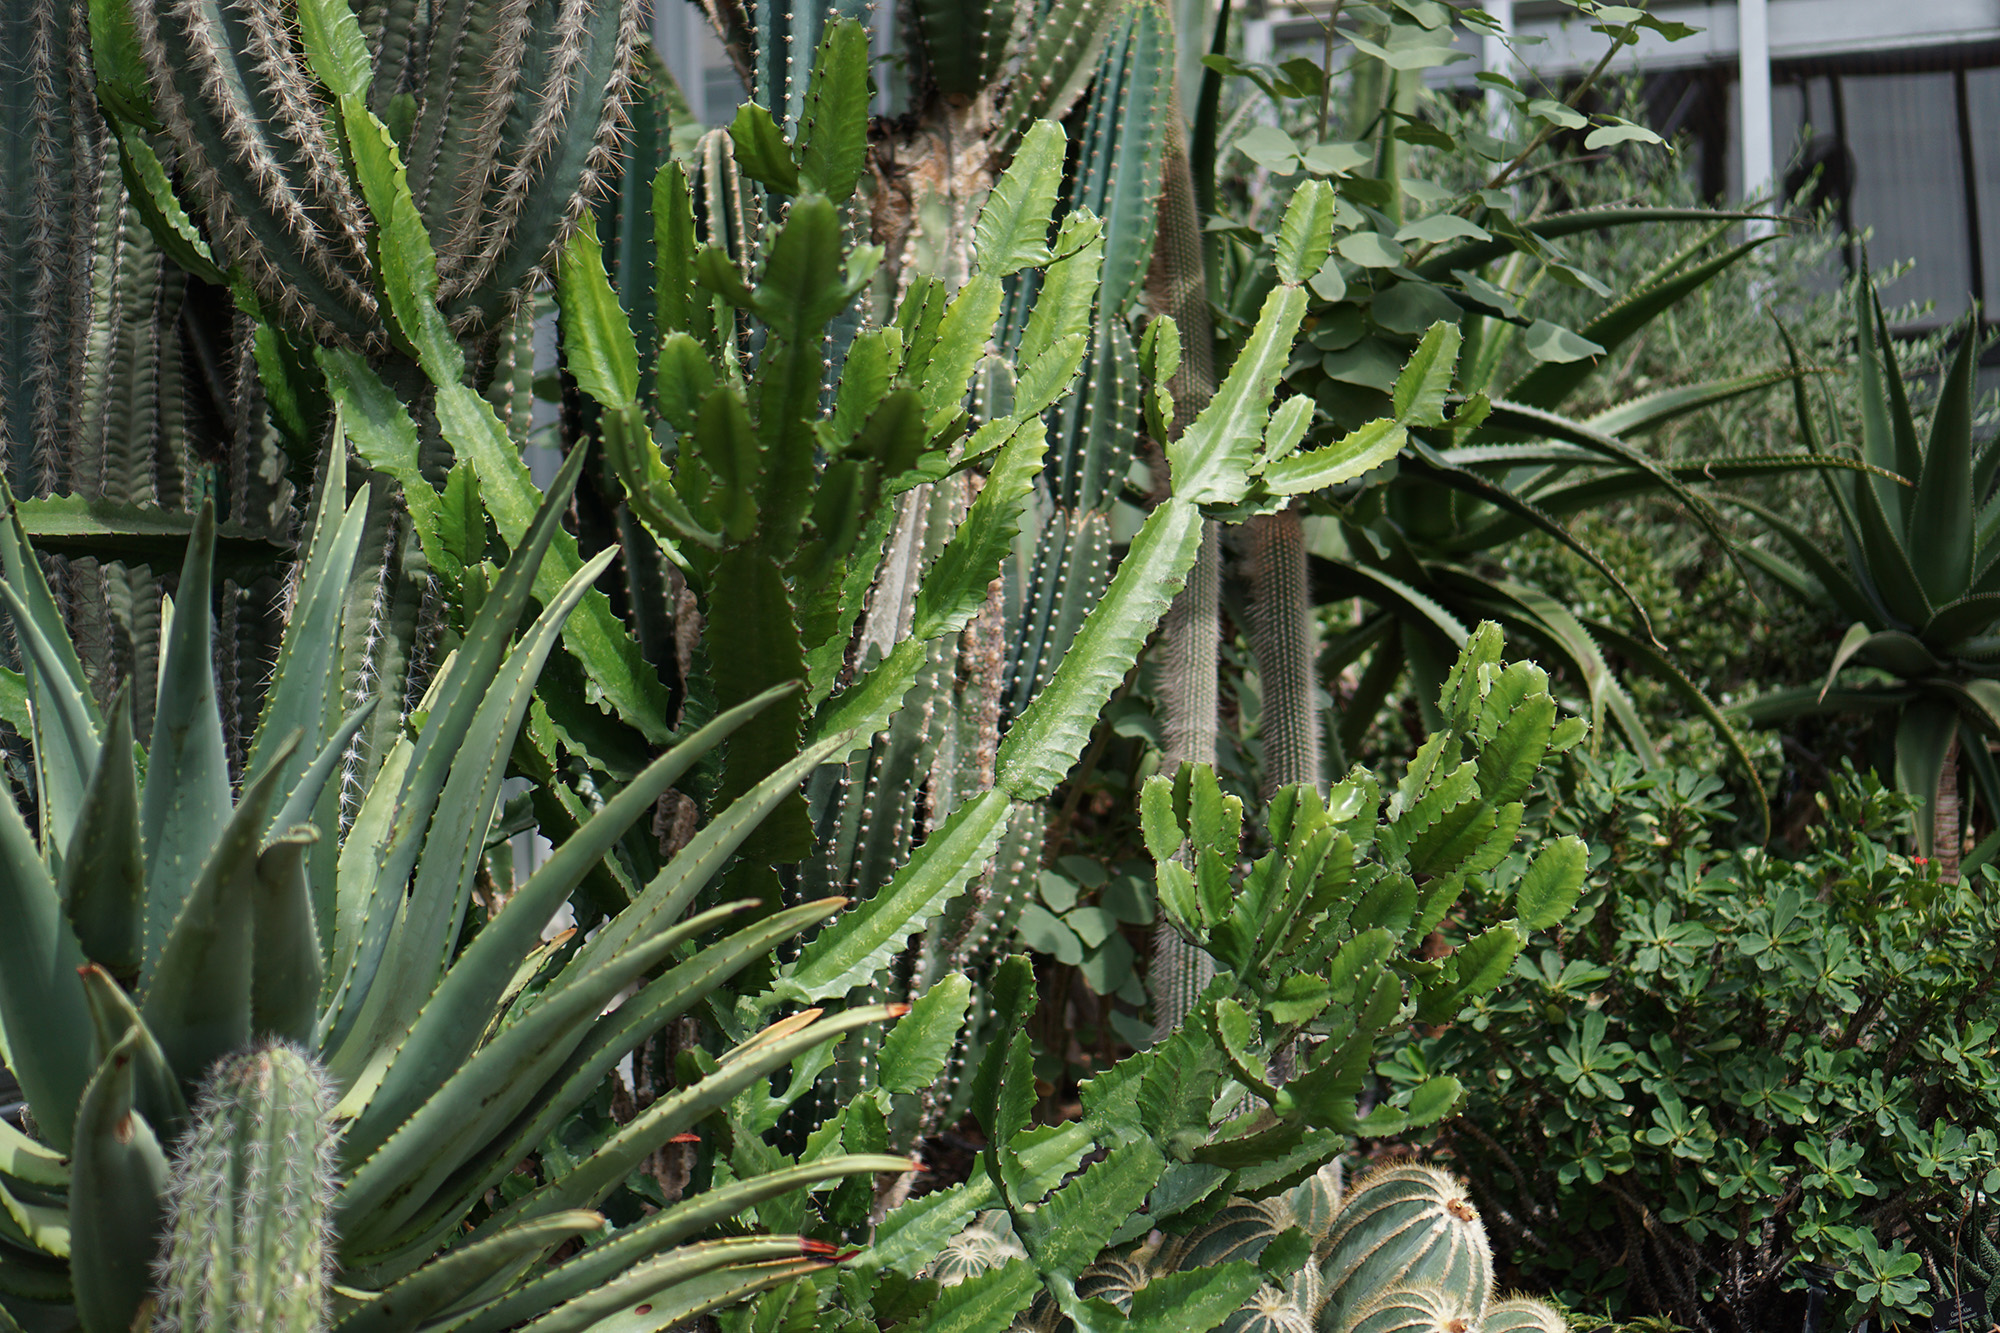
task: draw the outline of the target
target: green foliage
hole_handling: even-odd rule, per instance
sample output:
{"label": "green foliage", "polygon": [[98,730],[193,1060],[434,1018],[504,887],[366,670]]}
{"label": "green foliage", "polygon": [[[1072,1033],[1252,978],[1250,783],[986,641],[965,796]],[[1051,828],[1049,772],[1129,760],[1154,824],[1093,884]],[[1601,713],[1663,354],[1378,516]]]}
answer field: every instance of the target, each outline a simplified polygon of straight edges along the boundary
{"label": "green foliage", "polygon": [[[1454,1026],[1410,1039],[1386,1070],[1405,1089],[1454,1075],[1472,1092],[1461,1118],[1440,1131],[1522,1274],[1578,1302],[1667,1317],[1691,1328],[1755,1328],[1792,1320],[1811,1264],[1836,1278],[1837,1318],[1912,1319],[1940,1298],[1925,1253],[1944,1263],[1967,1202],[2000,1181],[2000,1079],[1991,1063],[1995,1017],[1988,964],[2000,939],[1990,882],[1951,884],[1893,850],[1910,804],[1869,777],[1842,776],[1825,796],[1809,850],[1795,861],[1713,845],[1724,818],[1717,779],[1684,769],[1649,774],[1621,755],[1601,764],[1581,757],[1529,823],[1538,837],[1581,835],[1593,849],[1583,898],[1568,930],[1514,962],[1515,986],[1473,1006]],[[1475,883],[1469,896],[1487,915],[1503,911],[1501,894]]]}
{"label": "green foliage", "polygon": [[[653,762],[582,825],[503,905],[481,894],[506,766],[563,623],[605,562],[593,559],[523,628],[524,613],[584,459],[567,462],[423,703],[342,822],[335,801],[356,732],[377,699],[344,716],[336,680],[345,593],[367,516],[367,494],[322,505],[310,534],[279,674],[238,791],[226,765],[210,654],[212,517],[197,521],[181,575],[151,744],[135,746],[127,698],[100,715],[19,521],[6,527],[4,604],[27,653],[36,776],[32,822],[11,797],[0,811],[0,889],[11,928],[0,968],[0,1032],[40,1141],[13,1130],[0,1188],[32,1197],[0,1263],[0,1291],[97,1333],[131,1326],[163,1206],[178,1229],[166,1273],[180,1325],[208,1327],[205,1302],[236,1306],[227,1274],[203,1257],[224,1231],[269,1212],[301,1226],[338,1184],[337,1245],[326,1254],[336,1327],[403,1330],[452,1305],[497,1328],[550,1311],[567,1327],[602,1300],[650,1302],[670,1322],[831,1260],[794,1236],[683,1244],[739,1205],[694,1195],[552,1267],[543,1262],[568,1237],[607,1231],[601,1206],[645,1157],[771,1071],[893,1011],[873,1006],[736,1033],[742,1044],[588,1151],[525,1180],[514,1169],[593,1093],[617,1061],[791,935],[839,908],[838,898],[799,905],[700,948],[694,941],[740,914],[742,902],[688,916],[691,899],[812,766],[854,745],[850,732],[820,744],[726,811],[585,944],[574,932],[545,946],[542,928],[629,826],[704,753],[771,699],[725,713]],[[879,1152],[822,1158],[777,1182],[781,1191],[908,1164]],[[322,1268],[280,1261],[240,1230],[247,1282]],[[281,1102],[264,1126],[298,1155],[246,1151],[265,1091]],[[323,1096],[344,1122],[328,1180],[313,1174],[326,1139]],[[325,1065],[328,1090],[291,1049],[244,1054],[272,1038],[300,1045]],[[278,1227],[255,1233],[304,1256],[316,1243]],[[262,1165],[232,1191],[215,1188],[242,1161]],[[346,492],[338,450],[325,469],[330,497]],[[312,1280],[305,1305],[329,1298]]]}

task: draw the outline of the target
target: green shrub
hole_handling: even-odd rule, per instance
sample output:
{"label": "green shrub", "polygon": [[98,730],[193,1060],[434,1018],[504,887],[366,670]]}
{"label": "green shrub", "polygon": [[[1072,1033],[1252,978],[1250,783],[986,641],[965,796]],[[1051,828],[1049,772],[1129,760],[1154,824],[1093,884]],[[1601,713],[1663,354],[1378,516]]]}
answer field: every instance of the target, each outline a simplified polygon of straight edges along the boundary
{"label": "green shrub", "polygon": [[1719,780],[1683,768],[1647,774],[1622,754],[1602,764],[1579,757],[1539,816],[1545,835],[1581,834],[1593,848],[1588,889],[1563,933],[1516,961],[1519,979],[1403,1049],[1385,1071],[1395,1083],[1453,1074],[1470,1092],[1465,1112],[1438,1135],[1478,1194],[1500,1250],[1528,1282],[1616,1312],[1661,1314],[1702,1330],[1793,1327],[1812,1265],[1846,1318],[1896,1319],[1927,1313],[1942,1284],[1923,1239],[1960,1216],[1972,1192],[2000,1189],[2000,1096],[1993,989],[2000,914],[1989,884],[1942,884],[1923,861],[1891,850],[1907,832],[1910,803],[1869,776],[1841,773],[1821,799],[1825,819],[1798,860],[1713,846],[1723,812]]}

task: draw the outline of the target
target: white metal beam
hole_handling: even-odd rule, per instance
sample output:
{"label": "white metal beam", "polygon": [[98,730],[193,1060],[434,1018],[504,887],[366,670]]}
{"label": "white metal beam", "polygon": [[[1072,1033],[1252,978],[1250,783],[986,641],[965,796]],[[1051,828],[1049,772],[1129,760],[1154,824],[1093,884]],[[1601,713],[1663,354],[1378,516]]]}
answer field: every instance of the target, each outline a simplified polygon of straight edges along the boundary
{"label": "white metal beam", "polygon": [[[1768,0],[1738,0],[1739,137],[1742,169],[1741,197],[1748,202],[1771,191],[1775,173],[1771,86],[1771,61]],[[1769,234],[1771,222],[1750,222],[1746,227],[1747,235]]]}

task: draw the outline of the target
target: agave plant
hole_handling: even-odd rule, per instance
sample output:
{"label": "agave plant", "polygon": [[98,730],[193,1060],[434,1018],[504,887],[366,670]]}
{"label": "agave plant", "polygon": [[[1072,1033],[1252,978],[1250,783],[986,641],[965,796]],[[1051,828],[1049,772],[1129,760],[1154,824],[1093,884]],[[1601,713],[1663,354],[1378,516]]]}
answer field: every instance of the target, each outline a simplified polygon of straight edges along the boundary
{"label": "agave plant", "polygon": [[32,819],[10,799],[0,814],[0,894],[10,923],[0,955],[0,1034],[27,1101],[27,1131],[0,1127],[7,1226],[0,1233],[0,1300],[26,1314],[64,1311],[90,1333],[129,1329],[147,1299],[162,1207],[171,1194],[186,1225],[187,1190],[169,1191],[168,1161],[214,1151],[219,1130],[188,1108],[213,1067],[274,1039],[295,1044],[325,1068],[338,1132],[329,1167],[337,1196],[325,1297],[336,1328],[400,1330],[450,1314],[449,1327],[498,1329],[549,1311],[547,1327],[583,1327],[610,1309],[650,1305],[655,1328],[830,1260],[822,1248],[771,1237],[689,1241],[757,1201],[841,1176],[908,1169],[901,1157],[836,1157],[691,1196],[551,1267],[542,1262],[567,1238],[603,1231],[594,1209],[657,1147],[802,1053],[893,1013],[882,1006],[800,1015],[745,1039],[572,1165],[487,1198],[631,1049],[799,930],[839,909],[838,898],[800,904],[702,945],[749,904],[688,913],[697,893],[809,770],[854,743],[848,731],[819,743],[723,814],[586,942],[574,931],[543,939],[548,920],[636,817],[772,695],[725,713],[666,752],[597,812],[504,902],[480,890],[503,779],[539,675],[570,612],[607,560],[588,561],[515,636],[584,459],[568,461],[394,749],[356,794],[351,824],[338,818],[337,785],[358,779],[349,748],[376,699],[344,715],[335,666],[347,587],[366,520],[366,494],[349,502],[340,448],[330,456],[275,682],[239,788],[227,768],[211,664],[211,516],[198,520],[173,606],[153,736],[136,746],[128,694],[97,710],[32,551],[9,506],[0,597],[26,649],[36,777]]}
{"label": "agave plant", "polygon": [[[1923,803],[1917,841],[1949,880],[1959,874],[1963,820],[1957,764],[1965,759],[1985,810],[2000,813],[2000,778],[1987,744],[2000,733],[2000,503],[1993,497],[2000,442],[1974,440],[1977,323],[1968,328],[1942,382],[1927,437],[1921,433],[1873,284],[1855,301],[1858,368],[1861,379],[1860,459],[1875,471],[1827,473],[1827,492],[1845,538],[1844,561],[1775,513],[1749,502],[1736,501],[1767,528],[1792,558],[1746,544],[1743,553],[1789,594],[1848,623],[1821,684],[1774,691],[1738,706],[1745,721],[1764,726],[1819,712],[1873,712],[1892,725],[1895,785]],[[1817,454],[1821,436],[1804,392],[1794,399],[1801,437]],[[2000,841],[1992,838],[1974,854],[1974,865],[1992,857]]]}

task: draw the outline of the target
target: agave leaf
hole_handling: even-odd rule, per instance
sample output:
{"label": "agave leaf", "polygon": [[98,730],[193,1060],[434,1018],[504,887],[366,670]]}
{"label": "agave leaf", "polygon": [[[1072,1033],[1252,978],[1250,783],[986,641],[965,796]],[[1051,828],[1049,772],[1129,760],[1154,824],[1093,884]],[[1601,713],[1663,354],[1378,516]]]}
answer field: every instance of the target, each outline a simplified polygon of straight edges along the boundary
{"label": "agave leaf", "polygon": [[1930,675],[1941,670],[1942,665],[1926,645],[1915,636],[1899,631],[1874,632],[1866,623],[1857,622],[1849,627],[1835,653],[1822,686],[1822,693],[1831,686],[1840,669],[1859,655],[1864,664],[1878,667],[1906,679]]}
{"label": "agave leaf", "polygon": [[141,848],[138,780],[133,761],[134,745],[129,681],[113,700],[105,740],[78,815],[76,834],[62,863],[58,891],[86,957],[128,978],[136,978],[140,967],[145,909],[145,868]]}
{"label": "agave leaf", "polygon": [[1915,492],[1906,498],[1911,514],[1922,517],[1910,525],[1908,547],[1911,562],[1933,606],[1941,606],[1966,593],[1972,580],[1975,552],[1973,468],[1974,371],[1979,337],[1968,330],[1945,377]]}
{"label": "agave leaf", "polygon": [[871,979],[943,906],[945,900],[985,867],[1004,832],[1010,808],[1006,792],[990,788],[958,807],[914,852],[885,887],[820,932],[801,954],[798,963],[779,977],[760,1006],[766,1011],[783,1001],[811,1004],[840,997]]}
{"label": "agave leaf", "polygon": [[1922,629],[1920,635],[1927,645],[1934,645],[1948,656],[1967,639],[1987,632],[2000,618],[2000,593],[1980,593],[1960,598],[1943,606]]}
{"label": "agave leaf", "polygon": [[4,1032],[8,1063],[46,1140],[59,1151],[69,1151],[75,1109],[94,1067],[91,1057],[91,1026],[77,972],[86,959],[64,915],[57,891],[9,792],[0,801],[0,920],[8,923],[0,933],[0,1032]]}
{"label": "agave leaf", "polygon": [[[163,937],[155,944],[150,925],[141,1013],[182,1084],[192,1086],[217,1060],[247,1045],[252,1035],[252,991],[255,960],[254,905],[258,892],[258,852],[283,761],[282,746],[264,775],[247,785]],[[149,784],[165,775],[149,773]]]}
{"label": "agave leaf", "polygon": [[523,955],[531,949],[549,918],[617,839],[700,759],[762,708],[796,687],[786,684],[716,717],[652,764],[608,802],[538,868],[465,948],[433,994],[427,999],[363,1112],[349,1127],[342,1141],[349,1152],[367,1151],[437,1091],[474,1051]]}
{"label": "agave leaf", "polygon": [[334,1333],[407,1333],[461,1302],[488,1278],[569,1239],[601,1229],[605,1222],[603,1215],[587,1209],[558,1213],[498,1232],[485,1240],[450,1250],[349,1313],[334,1326]]}
{"label": "agave leaf", "polygon": [[1822,544],[1771,510],[1739,497],[1725,497],[1726,502],[1750,512],[1784,540],[1843,613],[1859,619],[1872,619],[1876,614],[1876,608],[1859,585],[1825,553]]}
{"label": "agave leaf", "polygon": [[145,1034],[134,1028],[111,1050],[86,1089],[77,1112],[68,1218],[71,1240],[71,1267],[79,1321],[89,1329],[127,1329],[132,1326],[152,1286],[152,1265],[169,1177],[165,1155],[149,1123],[133,1106],[135,1050]]}

